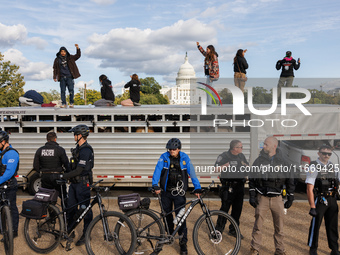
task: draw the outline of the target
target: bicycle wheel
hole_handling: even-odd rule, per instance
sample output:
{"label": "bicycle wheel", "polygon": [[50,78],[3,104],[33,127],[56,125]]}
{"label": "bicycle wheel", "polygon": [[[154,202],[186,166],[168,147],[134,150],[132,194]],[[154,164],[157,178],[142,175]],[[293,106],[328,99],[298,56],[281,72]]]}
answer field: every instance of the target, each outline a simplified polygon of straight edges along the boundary
{"label": "bicycle wheel", "polygon": [[12,220],[9,207],[5,205],[1,209],[1,233],[3,236],[3,240],[4,250],[6,255],[13,255],[14,246],[13,241],[13,235]]}
{"label": "bicycle wheel", "polygon": [[[137,244],[135,248],[135,254],[149,254],[156,250],[161,250],[163,245],[157,245],[157,239],[165,236],[165,230],[164,226],[161,221],[161,220],[156,214],[151,211],[144,209],[138,209],[132,210],[127,212],[126,215],[130,218],[133,223],[137,233]],[[154,222],[156,222],[144,230],[143,229],[147,226]]]}
{"label": "bicycle wheel", "polygon": [[[125,254],[129,255],[133,253],[136,242],[136,233],[133,225],[131,221],[128,217],[121,213],[112,211],[110,212],[105,212],[102,218],[100,214],[92,220],[86,232],[85,238],[86,242],[86,249],[88,253],[92,255],[94,254],[98,255],[103,254]],[[119,234],[116,232],[117,226],[120,226]]]}
{"label": "bicycle wheel", "polygon": [[[209,254],[209,255],[220,254],[236,255],[240,249],[241,241],[241,237],[240,230],[237,224],[233,218],[225,212],[221,211],[210,211],[211,217],[206,217],[206,215],[202,215],[195,224],[193,231],[193,241],[196,252],[200,255]],[[224,227],[227,228],[230,224],[236,230],[236,238],[232,236],[228,235],[228,230],[223,231]],[[225,222],[225,226],[221,226],[217,225],[217,220]],[[214,228],[216,229],[214,232]]]}
{"label": "bicycle wheel", "polygon": [[49,204],[47,210],[47,216],[42,219],[32,219],[26,218],[24,226],[24,231],[25,239],[27,243],[31,249],[38,253],[48,253],[55,249],[59,244],[61,240],[62,234],[64,230],[64,223],[63,218],[61,214],[59,214],[59,210],[56,206]]}

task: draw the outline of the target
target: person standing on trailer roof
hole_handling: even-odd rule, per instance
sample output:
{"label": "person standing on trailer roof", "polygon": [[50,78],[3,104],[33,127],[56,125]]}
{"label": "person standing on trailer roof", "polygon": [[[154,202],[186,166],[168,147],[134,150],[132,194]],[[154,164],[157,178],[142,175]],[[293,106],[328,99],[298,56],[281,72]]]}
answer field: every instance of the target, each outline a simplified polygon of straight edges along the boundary
{"label": "person standing on trailer roof", "polygon": [[68,88],[69,93],[70,107],[73,108],[74,106],[74,79],[80,78],[80,74],[76,62],[81,56],[81,52],[78,44],[75,44],[77,51],[75,55],[71,55],[65,47],[61,47],[59,51],[56,55],[53,66],[53,78],[55,82],[58,81],[60,82],[61,96],[62,104],[61,108],[67,108],[66,99],[66,88]]}

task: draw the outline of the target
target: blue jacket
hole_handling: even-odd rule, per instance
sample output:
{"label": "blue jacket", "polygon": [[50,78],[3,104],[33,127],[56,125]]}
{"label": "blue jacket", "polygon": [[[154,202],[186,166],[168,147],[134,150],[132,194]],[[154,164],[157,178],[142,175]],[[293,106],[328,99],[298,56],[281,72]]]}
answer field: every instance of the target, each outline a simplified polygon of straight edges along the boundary
{"label": "blue jacket", "polygon": [[[170,162],[170,152],[166,152],[161,155],[155,168],[155,169],[152,180],[152,186],[158,186],[159,181],[160,182],[160,186],[165,192],[166,190],[167,183],[168,179]],[[184,190],[186,191],[188,187],[188,175],[190,176],[195,189],[201,189],[201,186],[197,177],[196,178],[195,170],[188,155],[185,153],[180,151],[179,153],[180,159],[180,167],[184,174],[182,174],[182,178],[184,185]]]}
{"label": "blue jacket", "polygon": [[[19,162],[19,154],[14,150],[8,150],[3,156],[1,161],[1,165],[6,167],[4,174],[0,177],[0,184],[1,184],[9,180],[13,177],[16,172]],[[10,148],[13,148],[11,147],[13,146],[9,145]]]}

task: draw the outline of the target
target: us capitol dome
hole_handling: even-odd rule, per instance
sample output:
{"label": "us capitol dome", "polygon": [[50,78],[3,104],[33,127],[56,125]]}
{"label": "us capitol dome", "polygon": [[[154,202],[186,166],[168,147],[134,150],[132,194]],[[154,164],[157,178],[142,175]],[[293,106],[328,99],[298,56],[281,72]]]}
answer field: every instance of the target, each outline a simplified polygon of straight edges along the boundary
{"label": "us capitol dome", "polygon": [[[185,60],[183,64],[181,65],[177,74],[176,82],[176,86],[170,88],[166,87],[162,88],[160,92],[164,95],[167,95],[171,104],[182,105],[199,104],[202,91],[196,89],[196,84],[197,80],[195,71],[193,66],[189,63],[187,54],[186,52]],[[190,85],[191,82],[191,87]]]}

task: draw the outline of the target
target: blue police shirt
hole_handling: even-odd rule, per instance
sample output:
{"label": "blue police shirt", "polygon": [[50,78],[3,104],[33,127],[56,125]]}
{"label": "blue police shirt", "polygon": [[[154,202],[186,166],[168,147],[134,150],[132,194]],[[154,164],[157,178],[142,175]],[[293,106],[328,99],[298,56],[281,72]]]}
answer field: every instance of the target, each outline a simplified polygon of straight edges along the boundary
{"label": "blue police shirt", "polygon": [[[19,162],[19,154],[14,150],[9,150],[3,155],[2,160],[2,164],[6,166],[6,169],[4,173],[0,178],[0,184],[1,184],[7,181],[12,178],[15,173],[17,167]],[[13,146],[9,145],[10,148],[13,148],[11,147]]]}

